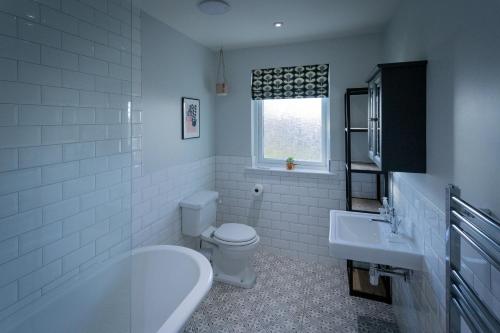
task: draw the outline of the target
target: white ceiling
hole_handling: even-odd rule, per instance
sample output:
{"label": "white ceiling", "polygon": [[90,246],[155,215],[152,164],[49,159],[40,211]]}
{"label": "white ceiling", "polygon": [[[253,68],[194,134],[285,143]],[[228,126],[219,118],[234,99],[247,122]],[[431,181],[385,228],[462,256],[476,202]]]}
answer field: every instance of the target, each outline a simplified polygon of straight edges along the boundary
{"label": "white ceiling", "polygon": [[[225,14],[212,16],[201,13],[196,6],[202,0],[142,0],[142,6],[144,11],[191,38],[208,47],[216,49],[222,45],[227,49],[232,49],[307,41],[375,32],[381,31],[393,14],[400,0],[226,0],[231,6],[231,10]],[[275,21],[284,21],[284,27],[280,29],[272,27]]]}

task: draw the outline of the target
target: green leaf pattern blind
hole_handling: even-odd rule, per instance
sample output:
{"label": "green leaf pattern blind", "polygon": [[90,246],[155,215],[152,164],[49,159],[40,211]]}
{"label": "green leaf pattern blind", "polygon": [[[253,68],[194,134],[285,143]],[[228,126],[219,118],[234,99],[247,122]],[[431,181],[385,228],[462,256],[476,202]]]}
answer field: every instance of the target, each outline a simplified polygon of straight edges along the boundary
{"label": "green leaf pattern blind", "polygon": [[329,96],[329,64],[316,65],[285,67],[261,69],[252,70],[252,100],[273,99],[300,98],[316,98]]}

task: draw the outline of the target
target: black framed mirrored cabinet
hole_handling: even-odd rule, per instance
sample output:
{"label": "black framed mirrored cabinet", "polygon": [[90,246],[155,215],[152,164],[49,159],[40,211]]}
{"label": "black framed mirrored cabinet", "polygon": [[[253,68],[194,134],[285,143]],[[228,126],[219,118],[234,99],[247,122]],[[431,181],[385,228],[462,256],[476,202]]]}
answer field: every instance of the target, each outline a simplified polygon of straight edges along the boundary
{"label": "black framed mirrored cabinet", "polygon": [[368,81],[368,139],[369,157],[381,171],[411,172],[426,173],[426,69],[427,61],[409,62],[378,64],[369,77]]}

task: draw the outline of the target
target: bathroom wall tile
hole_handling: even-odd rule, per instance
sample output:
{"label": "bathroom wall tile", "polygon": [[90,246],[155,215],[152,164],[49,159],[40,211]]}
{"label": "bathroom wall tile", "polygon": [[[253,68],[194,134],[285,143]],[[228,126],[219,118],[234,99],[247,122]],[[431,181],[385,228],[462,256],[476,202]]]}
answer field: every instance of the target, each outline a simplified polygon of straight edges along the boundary
{"label": "bathroom wall tile", "polygon": [[80,163],[80,175],[82,176],[87,175],[94,174],[105,171],[108,169],[108,157],[100,157],[98,158],[89,159],[81,160]]}
{"label": "bathroom wall tile", "polygon": [[0,80],[14,81],[17,80],[18,75],[17,70],[17,63],[15,60],[5,59],[0,59]]}
{"label": "bathroom wall tile", "polygon": [[44,206],[53,203],[57,202],[62,200],[62,188],[61,184],[55,184],[51,185],[43,186],[19,192],[19,210],[24,211]]}
{"label": "bathroom wall tile", "polygon": [[17,299],[18,291],[17,286],[17,282],[13,282],[5,286],[0,287],[0,310],[16,302],[18,298]]}
{"label": "bathroom wall tile", "polygon": [[[303,174],[291,175],[285,175],[281,172],[247,169],[251,164],[251,158],[229,156],[216,156],[216,189],[220,194],[222,201],[218,209],[218,223],[225,223],[229,222],[246,223],[255,227],[263,237],[263,242],[283,255],[306,256],[310,259],[319,260],[325,256],[328,257],[328,222],[329,210],[344,208],[345,189],[342,185],[341,181],[344,177],[342,168],[337,174],[329,175],[307,175]],[[251,193],[254,183],[263,183],[264,191],[261,197],[254,198]],[[320,220],[324,225],[318,225]]]}
{"label": "bathroom wall tile", "polygon": [[109,192],[108,188],[103,190],[97,191],[81,196],[80,201],[81,199],[81,209],[83,210],[95,207],[103,204],[109,201]]}
{"label": "bathroom wall tile", "polygon": [[0,36],[0,56],[15,59],[28,61],[38,63],[40,62],[40,45],[26,41],[6,36]]}
{"label": "bathroom wall tile", "polygon": [[94,24],[98,26],[111,32],[118,33],[120,32],[120,21],[106,14],[99,11],[95,11],[94,14]]}
{"label": "bathroom wall tile", "polygon": [[101,253],[106,250],[117,244],[121,241],[122,237],[122,229],[118,229],[114,231],[104,235],[98,239],[96,241],[96,253]]}
{"label": "bathroom wall tile", "polygon": [[103,140],[105,141],[100,141],[96,142],[96,156],[100,156],[118,154],[121,152],[121,140]]}
{"label": "bathroom wall tile", "polygon": [[3,34],[8,35],[15,36],[17,33],[17,20],[16,16],[7,14],[7,13],[0,12],[0,30]]}
{"label": "bathroom wall tile", "polygon": [[56,240],[61,238],[62,234],[62,224],[59,222],[53,223],[31,231],[21,235],[19,238],[19,249],[21,255],[29,252],[35,249],[38,249]]}
{"label": "bathroom wall tile", "polygon": [[46,46],[42,46],[41,51],[41,63],[48,66],[67,69],[74,70],[78,70],[78,57],[76,54],[72,53]]}
{"label": "bathroom wall tile", "polygon": [[43,260],[44,264],[49,263],[70,253],[79,248],[80,242],[80,237],[78,233],[74,233],[64,237],[57,241],[51,243],[43,248]]}
{"label": "bathroom wall tile", "polygon": [[130,81],[132,73],[131,72],[129,67],[124,66],[111,63],[109,65],[109,75],[114,78],[117,79],[126,80]]}
{"label": "bathroom wall tile", "polygon": [[63,257],[63,274],[77,267],[81,264],[90,259],[95,255],[95,243],[89,243],[88,245],[81,247],[77,250]]}
{"label": "bathroom wall tile", "polygon": [[63,234],[66,235],[72,234],[74,232],[79,231],[95,223],[95,212],[93,209],[89,209],[78,214],[70,217],[64,220],[63,225]]}
{"label": "bathroom wall tile", "polygon": [[121,183],[122,176],[120,168],[119,170],[115,170],[103,173],[100,173],[96,175],[96,187],[97,189],[110,187],[110,186]]}
{"label": "bathroom wall tile", "polygon": [[63,12],[71,15],[88,22],[92,22],[93,18],[93,12],[92,8],[86,5],[75,0],[66,0],[62,1],[62,10]]}
{"label": "bathroom wall tile", "polygon": [[393,174],[393,200],[397,213],[401,215],[403,220],[400,228],[402,233],[407,233],[414,238],[424,254],[424,260],[426,267],[425,272],[418,272],[415,277],[407,283],[399,280],[393,280],[393,303],[400,328],[403,332],[416,330],[425,331],[438,331],[444,327],[445,313],[444,262],[444,247],[445,233],[439,224],[445,224],[444,219],[438,218],[444,213],[439,211],[432,202],[417,191],[398,174]]}
{"label": "bathroom wall tile", "polygon": [[95,47],[95,52],[94,56],[99,59],[102,60],[109,62],[120,64],[121,60],[121,54],[119,50],[107,46],[96,44]]}
{"label": "bathroom wall tile", "polygon": [[[92,42],[88,40],[70,34],[64,33],[62,35],[62,49],[68,51],[80,54],[85,55],[91,56],[94,51]],[[63,2],[66,3],[66,0]]]}
{"label": "bathroom wall tile", "polygon": [[89,158],[95,155],[95,142],[86,142],[84,143],[79,143],[67,144],[63,145],[63,160],[66,161],[79,160]]}
{"label": "bathroom wall tile", "polygon": [[[140,136],[130,140],[130,125],[120,123],[130,100],[131,84],[120,80],[131,77],[132,47],[130,41],[130,27],[121,27],[119,11],[124,8],[130,15],[130,10],[120,4],[113,11],[114,18],[107,11],[107,1],[41,0],[9,0],[0,3],[0,124],[0,254],[0,286],[15,285],[16,299],[10,297],[11,289],[2,294],[0,320],[16,312],[41,296],[67,286],[83,271],[95,268],[112,257],[130,249],[132,220],[129,212],[132,194],[130,179],[142,175],[142,165],[132,165],[132,149],[138,157],[133,161],[141,163],[140,133],[142,117],[140,106],[140,73],[134,73],[135,94],[133,100],[134,134]],[[152,202],[151,211],[145,213],[143,222],[148,227],[140,232],[141,243],[154,242],[178,243],[182,238],[177,203],[160,200],[154,188],[147,188],[143,198]],[[85,244],[81,244],[81,232],[96,223],[110,225]],[[135,40],[139,40],[140,26],[136,18]],[[140,68],[140,55],[134,55],[135,68]],[[115,78],[109,76],[109,63],[116,65],[112,71]],[[5,275],[4,269],[15,273]],[[34,7],[36,16],[29,14]],[[134,53],[141,49],[135,44]]]}
{"label": "bathroom wall tile", "polygon": [[108,74],[108,64],[104,61],[99,60],[97,59],[84,56],[79,56],[79,65],[80,71],[86,73],[99,75],[103,75],[103,76]]}
{"label": "bathroom wall tile", "polygon": [[72,89],[51,87],[44,86],[42,89],[42,103],[46,105],[63,106],[78,106],[79,102],[79,98],[78,91]]}
{"label": "bathroom wall tile", "polygon": [[15,214],[19,211],[18,202],[18,194],[16,193],[11,193],[13,194],[4,195],[0,196],[0,218],[6,217]]}
{"label": "bathroom wall tile", "polygon": [[34,229],[42,225],[42,209],[33,210],[6,218],[0,220],[0,241],[2,241],[21,234]]}
{"label": "bathroom wall tile", "polygon": [[79,201],[77,198],[66,200],[50,205],[43,207],[43,217],[44,225],[76,214],[79,212]]}
{"label": "bathroom wall tile", "polygon": [[64,199],[70,198],[91,192],[95,189],[96,184],[95,180],[95,176],[89,176],[66,181],[62,184],[63,190],[63,195]]}
{"label": "bathroom wall tile", "polygon": [[2,264],[11,260],[17,257],[19,252],[18,239],[17,237],[13,237],[11,238],[0,242],[0,264]]}
{"label": "bathroom wall tile", "polygon": [[63,126],[42,126],[42,144],[56,144],[77,142],[79,139],[79,126],[74,126],[67,125]]}
{"label": "bathroom wall tile", "polygon": [[0,149],[0,172],[8,171],[17,169],[18,167],[18,150],[16,149]]}
{"label": "bathroom wall tile", "polygon": [[3,127],[0,133],[0,148],[8,148],[15,147],[32,146],[39,145],[41,142],[41,127],[28,126],[26,127]]}
{"label": "bathroom wall tile", "polygon": [[43,44],[49,46],[60,48],[61,46],[61,32],[57,30],[50,28],[44,26],[30,21],[20,20],[18,22],[18,33],[20,38],[30,41]]}
{"label": "bathroom wall tile", "polygon": [[107,43],[107,32],[101,28],[97,27],[93,24],[89,24],[85,22],[80,21],[79,24],[79,36],[83,38],[97,42],[106,45]]}
{"label": "bathroom wall tile", "polygon": [[[24,103],[31,104],[39,104],[41,99],[41,92],[40,87],[35,85],[16,82],[0,81],[0,103],[9,103],[20,104]],[[1,37],[0,42],[1,44]]]}
{"label": "bathroom wall tile", "polygon": [[102,92],[106,92],[120,94],[122,90],[121,83],[122,85],[122,81],[116,79],[110,78],[101,77],[97,77],[95,78],[96,86],[96,90]]}
{"label": "bathroom wall tile", "polygon": [[74,107],[70,107],[64,109],[63,116],[63,124],[93,124],[95,121],[95,112],[93,108]]}
{"label": "bathroom wall tile", "polygon": [[131,17],[130,12],[125,9],[122,7],[110,2],[108,5],[108,12],[110,16],[123,22],[126,23],[130,24],[131,22]]}
{"label": "bathroom wall tile", "polygon": [[63,109],[58,107],[35,105],[21,105],[19,109],[18,116],[18,121],[20,125],[59,125],[62,123],[62,119]]}
{"label": "bathroom wall tile", "polygon": [[80,231],[80,236],[81,244],[86,244],[94,241],[101,236],[106,235],[109,231],[109,223],[105,221],[103,222],[99,222],[89,226],[86,228]]}
{"label": "bathroom wall tile", "polygon": [[55,9],[60,10],[61,6],[61,0],[35,0],[35,2],[48,6]]}
{"label": "bathroom wall tile", "polygon": [[46,166],[42,168],[42,183],[47,184],[53,183],[60,182],[78,177],[79,173],[79,162],[70,162],[68,163],[63,163]]}
{"label": "bathroom wall tile", "polygon": [[88,141],[103,140],[107,138],[107,130],[106,126],[102,125],[84,125],[80,126],[80,139],[83,141]]}
{"label": "bathroom wall tile", "polygon": [[32,273],[24,277],[19,280],[19,297],[22,298],[42,287],[49,282],[52,281],[61,275],[62,269],[62,264],[60,260],[51,263]]}
{"label": "bathroom wall tile", "polygon": [[28,0],[3,0],[0,5],[0,10],[4,12],[34,21],[39,21],[39,8],[38,4]]}
{"label": "bathroom wall tile", "polygon": [[51,145],[49,146],[43,146],[24,148],[19,148],[19,168],[27,168],[31,167],[57,163],[62,161],[62,145]]}
{"label": "bathroom wall tile", "polygon": [[13,126],[17,125],[18,121],[18,106],[14,104],[0,104],[0,126]]}
{"label": "bathroom wall tile", "polygon": [[58,30],[70,33],[76,35],[78,32],[78,20],[71,16],[62,13],[49,7],[41,6],[41,23],[48,26]]}
{"label": "bathroom wall tile", "polygon": [[0,285],[4,285],[17,279],[29,273],[34,271],[42,266],[42,253],[40,249],[19,257],[0,266]]}
{"label": "bathroom wall tile", "polygon": [[34,169],[30,169],[15,171],[6,172],[0,174],[0,194],[6,194],[32,188],[41,184],[41,171],[38,167]]}
{"label": "bathroom wall tile", "polygon": [[66,70],[62,72],[62,86],[68,88],[76,89],[91,90],[95,89],[95,80],[94,76],[83,73]]}

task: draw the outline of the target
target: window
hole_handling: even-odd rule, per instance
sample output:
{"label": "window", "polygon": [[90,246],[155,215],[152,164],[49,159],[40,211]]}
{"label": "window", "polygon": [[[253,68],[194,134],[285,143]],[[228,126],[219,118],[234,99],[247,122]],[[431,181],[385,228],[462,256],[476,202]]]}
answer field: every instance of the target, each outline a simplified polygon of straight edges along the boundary
{"label": "window", "polygon": [[300,99],[276,99],[254,100],[255,124],[255,138],[254,142],[256,159],[259,166],[278,167],[283,167],[285,160],[289,157],[293,157],[300,167],[312,169],[327,169],[329,149],[329,125],[328,98],[302,98]]}

